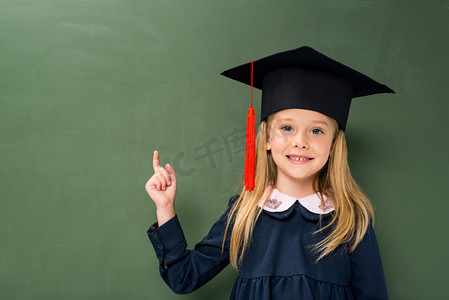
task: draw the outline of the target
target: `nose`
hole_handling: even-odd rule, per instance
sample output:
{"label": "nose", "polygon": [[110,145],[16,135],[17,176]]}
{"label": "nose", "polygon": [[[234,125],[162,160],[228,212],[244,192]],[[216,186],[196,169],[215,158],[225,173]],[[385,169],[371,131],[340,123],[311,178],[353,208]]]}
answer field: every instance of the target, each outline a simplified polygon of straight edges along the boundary
{"label": "nose", "polygon": [[304,133],[298,132],[294,137],[292,142],[292,146],[294,147],[298,147],[302,149],[308,149],[309,147],[307,137],[308,136]]}

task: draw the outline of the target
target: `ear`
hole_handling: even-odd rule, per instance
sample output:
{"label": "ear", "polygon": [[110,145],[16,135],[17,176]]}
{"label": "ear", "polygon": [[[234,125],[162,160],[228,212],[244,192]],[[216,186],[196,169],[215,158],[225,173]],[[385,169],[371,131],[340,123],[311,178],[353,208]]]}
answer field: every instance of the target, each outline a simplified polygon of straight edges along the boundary
{"label": "ear", "polygon": [[266,149],[267,151],[271,150],[271,144],[268,140],[266,144]]}

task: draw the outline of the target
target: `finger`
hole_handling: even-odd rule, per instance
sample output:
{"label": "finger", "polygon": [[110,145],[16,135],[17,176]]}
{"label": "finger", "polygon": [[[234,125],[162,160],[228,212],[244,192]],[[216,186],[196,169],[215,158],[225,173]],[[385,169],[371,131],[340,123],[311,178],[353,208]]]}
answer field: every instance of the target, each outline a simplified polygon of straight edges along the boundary
{"label": "finger", "polygon": [[156,149],[153,154],[153,167],[155,173],[160,167],[159,157],[159,153]]}
{"label": "finger", "polygon": [[175,182],[176,180],[175,170],[173,168],[169,163],[168,165],[167,163],[166,168],[168,172],[170,177],[170,181],[168,182]]}
{"label": "finger", "polygon": [[153,175],[148,181],[145,186],[148,191],[152,190],[157,189],[158,183],[159,183],[159,179],[155,176]]}
{"label": "finger", "polygon": [[162,183],[160,179],[161,178],[159,178],[155,175],[154,174],[154,179],[153,181],[155,185],[156,190],[160,191],[162,188]]}
{"label": "finger", "polygon": [[167,185],[167,182],[165,178],[162,174],[158,173],[154,175],[159,179],[160,183],[160,188],[161,190],[165,190]]}
{"label": "finger", "polygon": [[165,179],[166,184],[169,185],[171,184],[171,180],[170,175],[168,171],[162,167],[160,168],[159,168],[157,173],[163,176]]}

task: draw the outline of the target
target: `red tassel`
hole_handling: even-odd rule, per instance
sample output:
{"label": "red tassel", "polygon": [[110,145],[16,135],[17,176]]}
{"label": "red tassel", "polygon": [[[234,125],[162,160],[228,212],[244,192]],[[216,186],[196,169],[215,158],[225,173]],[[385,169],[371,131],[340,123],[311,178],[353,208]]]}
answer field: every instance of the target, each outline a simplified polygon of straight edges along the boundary
{"label": "red tassel", "polygon": [[253,60],[251,66],[251,106],[248,110],[247,115],[247,124],[246,139],[245,164],[244,175],[245,191],[253,191],[255,184],[255,110],[252,106],[252,98],[253,76]]}
{"label": "red tassel", "polygon": [[249,107],[247,115],[247,122],[246,141],[245,164],[244,176],[245,184],[245,190],[250,191],[254,191],[255,179],[255,111],[253,107]]}

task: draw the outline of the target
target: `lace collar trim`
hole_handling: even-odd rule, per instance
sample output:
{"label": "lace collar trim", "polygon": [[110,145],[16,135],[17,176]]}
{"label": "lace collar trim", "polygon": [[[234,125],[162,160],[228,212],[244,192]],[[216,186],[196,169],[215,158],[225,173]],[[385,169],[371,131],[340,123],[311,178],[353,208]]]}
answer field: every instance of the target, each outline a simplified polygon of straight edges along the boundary
{"label": "lace collar trim", "polygon": [[306,196],[306,197],[299,198],[280,192],[276,187],[264,206],[263,207],[263,203],[267,196],[269,192],[271,187],[268,187],[259,203],[259,207],[261,207],[265,210],[271,212],[282,212],[288,210],[297,200],[304,207],[309,211],[316,214],[326,214],[334,210],[332,205],[325,195],[323,195],[324,205],[323,204],[317,193]]}

